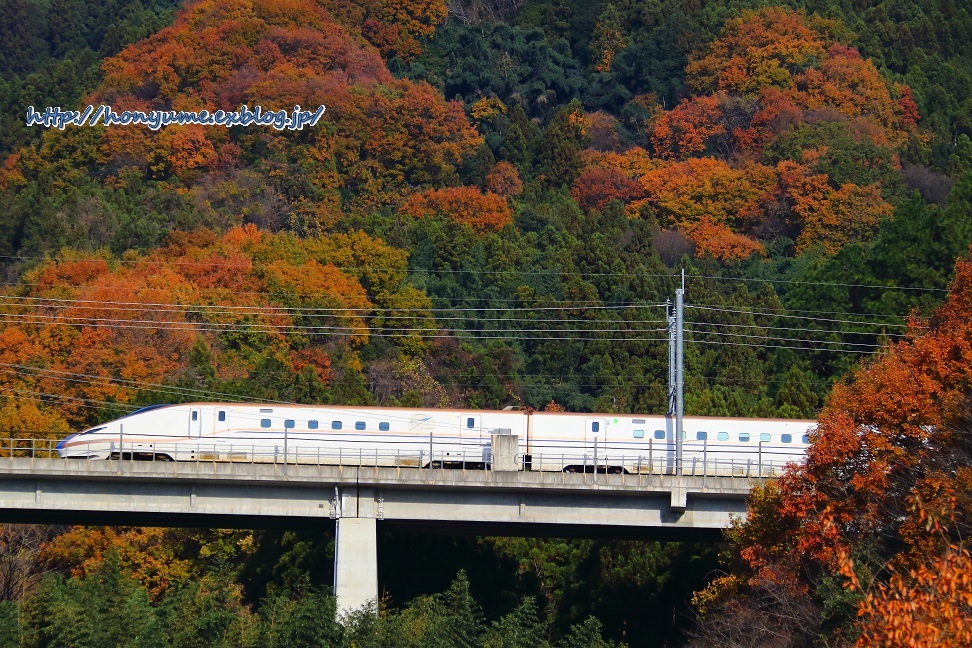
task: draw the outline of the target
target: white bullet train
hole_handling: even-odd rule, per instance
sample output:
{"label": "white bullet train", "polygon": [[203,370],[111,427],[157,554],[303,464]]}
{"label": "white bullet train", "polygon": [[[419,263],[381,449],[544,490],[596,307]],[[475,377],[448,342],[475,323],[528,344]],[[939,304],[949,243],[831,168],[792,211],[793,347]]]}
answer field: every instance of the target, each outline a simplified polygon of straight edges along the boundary
{"label": "white bullet train", "polygon": [[[71,435],[59,442],[56,449],[61,458],[175,461],[217,461],[484,469],[491,467],[493,434],[517,436],[517,465],[524,470],[580,472],[672,473],[675,469],[677,448],[674,417],[624,414],[589,414],[506,410],[502,411],[233,403],[192,403],[146,407],[122,418]],[[789,462],[802,462],[815,421],[802,420],[688,417],[683,419],[683,469],[686,474],[768,475],[778,471]]]}

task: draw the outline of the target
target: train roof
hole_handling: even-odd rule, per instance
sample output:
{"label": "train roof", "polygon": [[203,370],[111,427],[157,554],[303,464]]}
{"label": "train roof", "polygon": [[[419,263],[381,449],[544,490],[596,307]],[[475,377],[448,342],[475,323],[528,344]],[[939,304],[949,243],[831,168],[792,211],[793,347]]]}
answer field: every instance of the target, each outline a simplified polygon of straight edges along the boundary
{"label": "train roof", "polygon": [[[577,412],[551,412],[523,409],[495,410],[452,408],[428,408],[311,404],[280,403],[228,402],[192,402],[188,403],[148,405],[125,416],[129,416],[159,409],[173,407],[201,407],[205,406],[243,408],[271,409],[276,408],[321,409],[351,412],[405,412],[424,413],[430,411],[465,414],[552,414],[571,417],[624,418],[630,419],[645,418],[667,418],[673,416],[668,414],[620,413]],[[686,415],[683,420],[700,421],[710,421],[723,420],[764,422],[785,421],[799,423],[816,424],[817,420],[809,419],[759,418],[749,417],[723,417]]]}

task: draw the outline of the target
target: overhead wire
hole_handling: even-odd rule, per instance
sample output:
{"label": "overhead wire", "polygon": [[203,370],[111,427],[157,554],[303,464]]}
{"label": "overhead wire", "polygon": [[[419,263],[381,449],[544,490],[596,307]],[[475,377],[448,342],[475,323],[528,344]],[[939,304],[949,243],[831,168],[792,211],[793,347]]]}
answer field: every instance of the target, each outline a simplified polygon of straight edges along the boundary
{"label": "overhead wire", "polygon": [[816,339],[789,338],[783,337],[743,334],[734,332],[704,331],[696,331],[692,329],[685,329],[686,333],[691,333],[705,335],[713,335],[737,338],[758,339],[762,339],[771,341],[790,342],[802,342],[816,344],[835,344],[849,346],[877,348],[883,347],[885,345],[870,343],[860,343],[841,341],[832,341]]}
{"label": "overhead wire", "polygon": [[856,331],[852,331],[829,329],[809,328],[789,327],[769,325],[765,326],[752,323],[748,324],[739,324],[710,322],[694,321],[690,323],[694,326],[701,326],[727,328],[737,328],[784,331],[806,332],[851,335],[878,335],[893,338],[902,338],[907,337],[907,334],[899,333],[871,333]]}
{"label": "overhead wire", "polygon": [[222,396],[248,402],[288,404],[290,401],[281,401],[269,399],[261,399],[215,391],[161,384],[147,381],[136,381],[127,379],[74,372],[62,371],[12,363],[0,363],[0,372],[24,376],[54,378],[87,384],[108,383],[126,388],[171,395],[190,396],[196,395],[215,396]]}
{"label": "overhead wire", "polygon": [[[630,278],[650,277],[677,280],[680,276],[679,272],[659,273],[619,271],[605,272],[582,272],[559,269],[537,270],[526,270],[516,269],[494,270],[475,268],[388,268],[369,266],[344,266],[321,261],[309,256],[304,262],[314,261],[341,271],[394,273],[401,272],[408,274],[459,274],[492,275],[515,274],[527,276],[623,277]],[[943,288],[936,288],[863,283],[852,283],[790,279],[770,279],[762,277],[734,277],[709,275],[687,271],[686,280],[691,278],[738,282],[807,285],[814,285],[892,290],[935,292],[948,292]],[[212,261],[168,259],[155,260],[146,258],[134,259],[105,259],[96,257],[88,260],[102,261],[109,263],[134,265],[138,264],[170,266],[213,267],[249,269],[269,267],[267,263],[232,263]],[[0,255],[0,259],[21,260],[77,261],[73,259],[53,259],[49,257],[25,255]]]}
{"label": "overhead wire", "polygon": [[730,308],[692,304],[686,304],[685,309],[741,314],[771,316],[783,318],[834,323],[841,323],[899,328],[908,328],[907,324],[872,322],[857,320],[801,316],[784,313],[772,312],[749,309]]}
{"label": "overhead wire", "polygon": [[866,355],[871,354],[875,351],[869,351],[846,349],[835,349],[829,348],[817,349],[800,346],[779,345],[771,344],[756,344],[741,342],[736,342],[721,340],[695,340],[696,343],[702,344],[728,346],[741,346],[755,348],[769,348],[802,351],[827,352],[834,353],[849,353]]}

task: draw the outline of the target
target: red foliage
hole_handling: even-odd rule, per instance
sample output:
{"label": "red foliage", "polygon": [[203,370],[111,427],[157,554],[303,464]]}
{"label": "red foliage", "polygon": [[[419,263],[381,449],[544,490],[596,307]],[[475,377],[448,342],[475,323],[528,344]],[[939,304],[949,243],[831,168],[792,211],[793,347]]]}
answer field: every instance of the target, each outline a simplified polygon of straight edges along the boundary
{"label": "red foliage", "polygon": [[[951,429],[972,389],[972,260],[959,260],[948,301],[936,312],[931,330],[923,334],[915,320],[906,340],[891,345],[874,363],[857,371],[851,383],[836,385],[819,420],[805,464],[788,471],[776,485],[756,492],[747,522],[732,532],[747,573],[745,583],[752,588],[788,580],[806,591],[826,577],[837,577],[860,596],[860,646],[914,646],[969,645],[972,626],[972,565],[968,551],[962,544],[972,524],[972,473],[959,434]],[[881,578],[883,565],[871,565],[859,572],[850,556],[878,541],[898,552],[889,562],[890,577]],[[904,545],[887,539],[896,530]]]}
{"label": "red foliage", "polygon": [[602,210],[611,200],[618,200],[625,203],[645,195],[638,182],[632,179],[616,168],[591,168],[582,172],[574,183],[570,193],[584,210]]}
{"label": "red foliage", "polygon": [[707,139],[725,132],[725,128],[719,121],[722,116],[720,105],[720,98],[716,95],[685,98],[676,108],[664,114],[656,121],[651,134],[651,141],[657,155],[666,159],[682,158],[705,150]]}
{"label": "red foliage", "polygon": [[[316,184],[329,193],[327,210],[334,211],[342,195],[354,195],[356,203],[344,207],[366,210],[397,201],[406,188],[443,184],[462,160],[479,146],[481,139],[467,120],[460,104],[448,102],[428,84],[393,79],[376,50],[358,40],[312,0],[192,0],[179,11],[174,24],[105,61],[103,84],[88,101],[111,104],[114,109],[238,110],[241,104],[271,110],[328,107],[322,122],[297,137],[265,127],[254,127],[230,149],[226,127],[169,127],[154,133],[143,127],[105,129],[100,147],[108,162],[140,166],[157,179],[175,175],[191,182],[203,171],[233,167],[232,153],[249,154],[251,147],[275,152],[271,159],[290,159],[314,170]],[[382,29],[417,35],[428,34],[441,14],[441,4],[404,1],[370,5],[368,11],[379,13]]]}
{"label": "red foliage", "polygon": [[687,227],[685,232],[687,236],[696,246],[700,250],[719,260],[744,259],[754,254],[764,254],[763,247],[755,241],[742,235],[734,233],[724,225],[715,223],[709,217],[703,217],[701,220]]}
{"label": "red foliage", "polygon": [[512,164],[506,161],[499,161],[487,176],[485,180],[485,187],[487,191],[505,197],[518,196],[522,191],[523,185],[518,172]]}
{"label": "red foliage", "polygon": [[[25,431],[57,434],[69,425],[79,427],[91,421],[99,403],[133,403],[144,388],[150,390],[184,376],[192,347],[201,337],[211,351],[214,374],[221,379],[245,378],[266,353],[280,359],[292,373],[311,365],[322,382],[330,381],[330,361],[322,343],[344,346],[350,352],[367,338],[376,323],[363,317],[370,309],[408,312],[419,329],[433,325],[421,315],[430,306],[425,295],[403,283],[407,260],[403,253],[361,233],[302,239],[286,234],[268,234],[248,225],[218,236],[206,230],[172,233],[164,247],[121,264],[96,258],[52,260],[26,274],[21,291],[31,301],[7,308],[7,313],[20,316],[0,327],[0,362],[44,369],[0,374],[0,390],[63,395],[55,410],[43,402],[39,408],[10,408],[5,398],[0,404],[0,421],[20,416]],[[409,352],[422,352],[422,340],[409,337],[408,325],[395,324],[396,335]],[[260,351],[226,341],[250,328],[260,337]],[[89,377],[82,382],[70,377],[79,373]]]}
{"label": "red foliage", "polygon": [[504,198],[488,192],[484,194],[471,187],[458,187],[428,191],[411,196],[402,207],[400,212],[416,218],[426,218],[441,215],[454,221],[468,225],[478,232],[495,231],[512,224],[512,211]]}

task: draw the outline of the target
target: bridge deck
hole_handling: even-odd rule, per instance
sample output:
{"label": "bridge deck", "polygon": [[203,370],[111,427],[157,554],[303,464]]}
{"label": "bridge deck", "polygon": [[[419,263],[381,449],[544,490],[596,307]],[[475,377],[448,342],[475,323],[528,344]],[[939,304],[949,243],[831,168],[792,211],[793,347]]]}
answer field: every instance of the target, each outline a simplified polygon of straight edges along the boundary
{"label": "bridge deck", "polygon": [[356,609],[377,596],[377,529],[379,525],[425,529],[447,526],[485,535],[561,535],[687,539],[717,539],[733,515],[742,517],[752,480],[734,477],[535,472],[200,462],[91,461],[0,457],[0,521],[254,528],[273,526],[318,526],[335,528],[335,590],[341,612]]}
{"label": "bridge deck", "polygon": [[260,527],[260,518],[302,518],[306,520],[327,520],[345,517],[373,517],[379,520],[421,523],[518,524],[719,529],[726,527],[730,516],[745,513],[744,501],[753,482],[745,478],[704,476],[580,474],[344,466],[317,466],[212,462],[189,463],[120,461],[73,461],[50,459],[0,458],[0,516],[9,520],[30,512],[38,519],[89,521],[104,513],[119,518],[148,514],[173,519],[205,516],[250,519]]}

